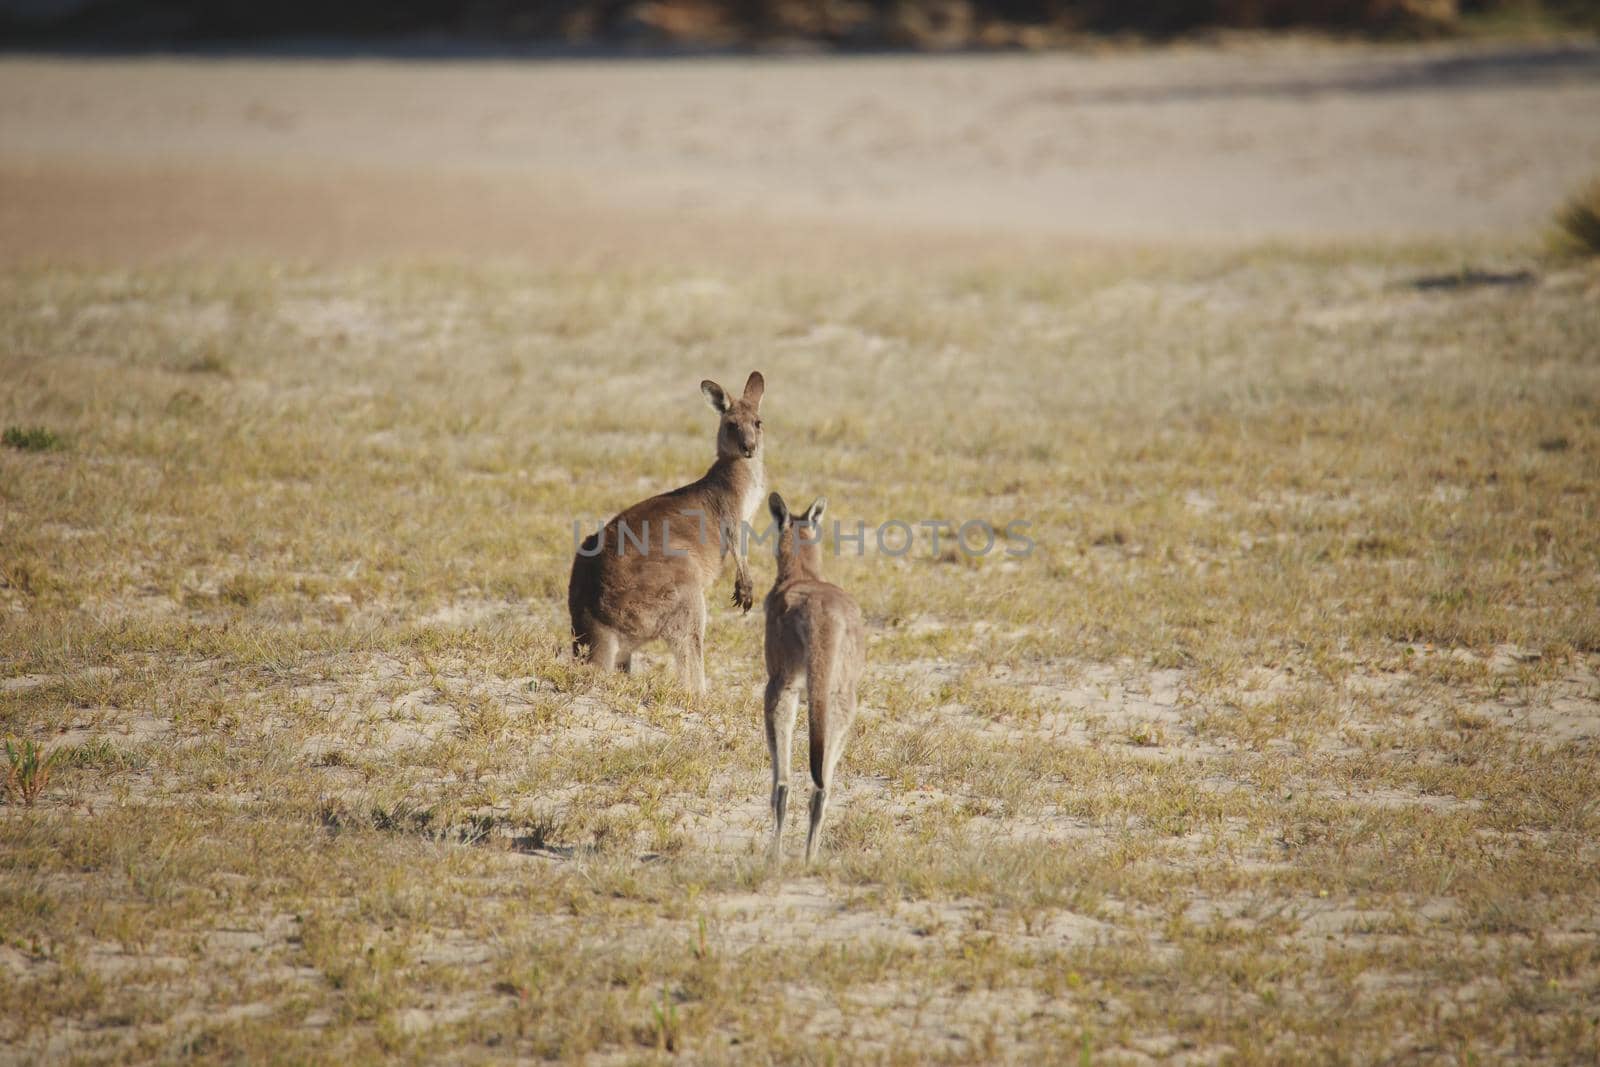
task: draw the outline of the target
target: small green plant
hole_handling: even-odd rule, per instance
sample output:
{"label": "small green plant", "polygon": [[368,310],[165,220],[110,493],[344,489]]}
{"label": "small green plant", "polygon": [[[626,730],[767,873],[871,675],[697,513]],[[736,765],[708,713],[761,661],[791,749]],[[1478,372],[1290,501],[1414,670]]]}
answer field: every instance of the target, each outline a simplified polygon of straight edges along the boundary
{"label": "small green plant", "polygon": [[59,450],[65,447],[61,438],[48,428],[40,426],[22,427],[12,426],[6,428],[0,436],[0,442],[9,447],[24,451],[38,452]]}
{"label": "small green plant", "polygon": [[58,750],[46,754],[41,746],[31,740],[18,741],[14,738],[8,738],[5,743],[8,765],[4,793],[8,800],[14,796],[20,797],[26,806],[32,806],[49,782],[52,770],[60,754]]}
{"label": "small green plant", "polygon": [[1129,730],[1128,737],[1129,744],[1139,747],[1160,747],[1166,739],[1159,725],[1151,723],[1138,723]]}
{"label": "small green plant", "polygon": [[663,986],[658,1000],[652,1007],[652,1028],[657,1049],[666,1052],[678,1052],[681,1047],[679,1023],[676,1001]]}
{"label": "small green plant", "polygon": [[697,935],[691,942],[691,953],[696,960],[703,961],[710,958],[711,952],[707,939],[707,926],[705,918],[702,914],[697,921]]}
{"label": "small green plant", "polygon": [[1581,256],[1600,256],[1600,178],[1596,178],[1571,197],[1558,212],[1556,217],[1558,242],[1564,251]]}

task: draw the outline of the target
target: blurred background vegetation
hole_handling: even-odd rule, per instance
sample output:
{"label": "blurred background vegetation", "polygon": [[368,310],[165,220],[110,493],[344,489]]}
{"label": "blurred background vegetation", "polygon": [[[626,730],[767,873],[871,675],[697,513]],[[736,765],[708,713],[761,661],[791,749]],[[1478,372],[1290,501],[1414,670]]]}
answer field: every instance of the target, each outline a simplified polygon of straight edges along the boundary
{"label": "blurred background vegetation", "polygon": [[1417,37],[1600,29],[1600,0],[1148,0],[1134,4],[1112,0],[345,0],[278,0],[0,0],[0,46],[138,48],[281,43],[322,39],[507,48],[548,47],[727,49],[761,48],[890,49],[1052,48],[1078,46],[1100,38],[1160,39],[1230,30],[1306,29],[1374,37]]}

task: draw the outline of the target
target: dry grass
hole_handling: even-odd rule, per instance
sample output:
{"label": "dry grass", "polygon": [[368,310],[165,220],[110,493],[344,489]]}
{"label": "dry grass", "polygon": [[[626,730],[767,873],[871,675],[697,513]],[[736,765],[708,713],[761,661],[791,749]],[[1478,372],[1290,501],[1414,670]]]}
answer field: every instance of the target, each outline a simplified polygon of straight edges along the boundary
{"label": "dry grass", "polygon": [[[1226,1059],[1238,1062],[1583,1060],[1600,1050],[1600,861],[1595,786],[1600,740],[1600,306],[1592,273],[1546,274],[1531,285],[1412,288],[1413,278],[1461,272],[1460,252],[1095,254],[1028,269],[536,273],[508,268],[15,270],[0,277],[0,425],[48,425],[71,450],[0,452],[0,729],[60,753],[39,803],[0,809],[0,1061],[576,1059],[746,1062]],[[663,670],[599,678],[562,657],[571,526],[698,472],[712,449],[699,378],[737,379],[763,369],[772,485],[794,498],[826,493],[841,520],[1029,520],[1030,558],[846,557],[831,565],[870,619],[869,673],[827,861],[815,872],[767,867],[758,623],[717,604],[707,642],[713,696],[691,708]]]}

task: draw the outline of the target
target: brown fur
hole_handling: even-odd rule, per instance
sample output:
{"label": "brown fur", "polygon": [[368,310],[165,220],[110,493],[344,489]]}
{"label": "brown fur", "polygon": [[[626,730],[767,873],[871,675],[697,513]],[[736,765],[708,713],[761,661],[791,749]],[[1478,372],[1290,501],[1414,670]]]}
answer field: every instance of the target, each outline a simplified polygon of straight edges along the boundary
{"label": "brown fur", "polygon": [[720,415],[716,461],[702,478],[690,484],[632,505],[584,542],[584,553],[599,547],[598,555],[575,555],[568,594],[575,653],[607,668],[630,669],[633,652],[644,643],[661,638],[673,649],[684,684],[697,695],[704,692],[703,639],[706,616],[705,590],[716,582],[728,553],[734,553],[737,571],[733,602],[747,612],[753,604],[753,590],[740,526],[752,517],[764,487],[763,440],[759,409],[765,385],[761,374],[751,373],[741,398],[731,400],[715,382],[702,381],[702,392]]}
{"label": "brown fur", "polygon": [[813,784],[806,848],[807,862],[815,859],[834,772],[855,714],[858,688],[865,662],[865,628],[858,605],[847,592],[821,578],[821,517],[827,501],[819,499],[798,519],[791,516],[781,497],[773,492],[768,503],[777,528],[777,577],[765,601],[766,623],[765,654],[768,676],[765,698],[765,728],[773,772],[772,808],[775,822],[771,850],[774,859],[781,854],[781,838],[787,809],[790,756],[801,681],[806,682],[810,767]]}

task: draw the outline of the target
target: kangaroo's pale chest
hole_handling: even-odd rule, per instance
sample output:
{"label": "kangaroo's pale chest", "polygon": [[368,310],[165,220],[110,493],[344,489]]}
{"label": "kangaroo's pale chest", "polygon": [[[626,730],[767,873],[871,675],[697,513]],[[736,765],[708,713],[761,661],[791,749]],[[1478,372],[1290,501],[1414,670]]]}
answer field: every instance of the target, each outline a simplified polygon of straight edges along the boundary
{"label": "kangaroo's pale chest", "polygon": [[760,464],[752,464],[750,468],[750,477],[739,502],[738,518],[745,524],[753,526],[754,518],[761,506],[766,492],[765,485],[764,466]]}

